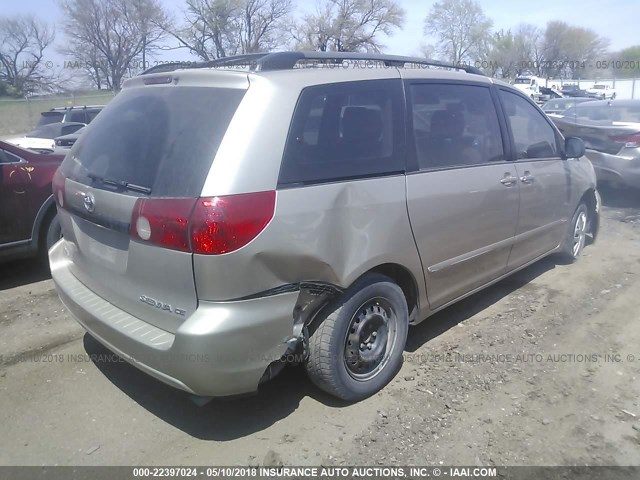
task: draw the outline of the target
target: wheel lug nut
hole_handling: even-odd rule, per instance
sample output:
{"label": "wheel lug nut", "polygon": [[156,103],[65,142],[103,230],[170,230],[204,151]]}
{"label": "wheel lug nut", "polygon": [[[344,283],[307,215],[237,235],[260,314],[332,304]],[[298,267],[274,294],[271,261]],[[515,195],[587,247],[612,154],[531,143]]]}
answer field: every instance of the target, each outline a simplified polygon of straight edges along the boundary
{"label": "wheel lug nut", "polygon": [[361,343],[360,346],[361,349],[364,349],[365,348],[365,344],[363,343]]}
{"label": "wheel lug nut", "polygon": [[374,337],[378,336],[377,335],[377,332],[373,332],[372,335]]}

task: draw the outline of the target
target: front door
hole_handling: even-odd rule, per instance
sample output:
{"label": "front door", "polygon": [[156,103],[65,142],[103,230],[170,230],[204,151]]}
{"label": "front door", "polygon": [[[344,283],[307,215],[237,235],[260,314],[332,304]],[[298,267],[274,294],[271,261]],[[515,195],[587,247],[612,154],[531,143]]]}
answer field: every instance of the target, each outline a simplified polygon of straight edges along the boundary
{"label": "front door", "polygon": [[508,125],[512,133],[516,158],[515,165],[520,186],[520,206],[519,221],[514,245],[509,262],[509,268],[516,268],[541,256],[556,248],[562,240],[567,228],[569,209],[569,176],[566,162],[561,159],[561,152],[555,131],[541,112],[528,100],[517,94],[504,90],[500,90],[500,95]]}

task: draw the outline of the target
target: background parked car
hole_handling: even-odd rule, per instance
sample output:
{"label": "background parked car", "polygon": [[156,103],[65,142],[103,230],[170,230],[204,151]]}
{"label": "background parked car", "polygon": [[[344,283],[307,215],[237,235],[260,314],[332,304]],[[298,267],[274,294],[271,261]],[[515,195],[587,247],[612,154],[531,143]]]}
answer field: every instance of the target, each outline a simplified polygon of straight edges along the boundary
{"label": "background parked car", "polygon": [[41,253],[45,259],[48,248],[60,238],[61,234],[52,193],[52,177],[65,156],[60,155],[40,154],[0,141],[0,260],[33,256]]}
{"label": "background parked car", "polygon": [[37,127],[49,124],[58,123],[78,122],[80,123],[89,124],[105,106],[102,105],[95,105],[91,106],[56,107],[46,112],[42,112]]}
{"label": "background parked car", "polygon": [[538,102],[544,103],[550,100],[564,97],[562,93],[558,89],[554,87],[545,87],[539,86],[540,94],[538,98]]}
{"label": "background parked car", "polygon": [[563,115],[550,117],[565,136],[574,136],[582,138],[587,149],[586,155],[594,166],[599,182],[604,182],[640,188],[640,100],[607,100],[581,103],[565,111]]}
{"label": "background parked car", "polygon": [[591,101],[595,99],[588,97],[569,97],[567,98],[556,98],[552,100],[547,101],[542,107],[543,111],[548,114],[561,114],[568,109],[580,103]]}
{"label": "background parked car", "polygon": [[84,127],[83,127],[73,133],[68,134],[57,137],[54,139],[55,145],[55,152],[63,155],[67,153],[69,149],[73,146],[84,130]]}
{"label": "background parked car", "polygon": [[46,124],[38,127],[34,130],[28,133],[23,137],[16,137],[8,139],[6,141],[20,147],[28,149],[47,150],[52,153],[55,149],[55,138],[73,133],[86,126],[84,123],[66,122],[58,122],[56,123]]}
{"label": "background parked car", "polygon": [[608,85],[600,84],[595,84],[594,86],[586,90],[588,95],[594,98],[605,100],[604,99],[616,99],[616,94],[615,90]]}
{"label": "background parked car", "polygon": [[580,89],[578,85],[574,84],[564,84],[561,89],[561,93],[566,97],[587,97],[588,95],[586,90]]}

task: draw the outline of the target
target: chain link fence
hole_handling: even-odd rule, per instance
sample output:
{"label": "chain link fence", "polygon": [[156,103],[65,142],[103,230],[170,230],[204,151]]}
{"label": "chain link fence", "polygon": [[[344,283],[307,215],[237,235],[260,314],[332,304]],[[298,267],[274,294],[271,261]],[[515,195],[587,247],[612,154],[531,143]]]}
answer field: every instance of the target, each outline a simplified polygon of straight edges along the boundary
{"label": "chain link fence", "polygon": [[0,139],[8,137],[21,135],[34,129],[40,119],[40,113],[55,107],[65,107],[91,105],[105,105],[114,97],[114,93],[109,91],[99,91],[95,92],[86,92],[62,96],[47,96],[18,99],[12,99],[0,98]]}

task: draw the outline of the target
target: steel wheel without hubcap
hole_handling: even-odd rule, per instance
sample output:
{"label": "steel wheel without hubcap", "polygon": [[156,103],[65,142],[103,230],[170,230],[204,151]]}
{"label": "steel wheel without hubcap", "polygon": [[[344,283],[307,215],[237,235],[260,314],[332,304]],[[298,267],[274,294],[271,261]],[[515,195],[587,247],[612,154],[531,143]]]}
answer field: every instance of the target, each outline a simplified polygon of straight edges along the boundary
{"label": "steel wheel without hubcap", "polygon": [[572,253],[574,257],[578,256],[582,250],[586,242],[587,215],[585,212],[580,212],[575,223],[573,238]]}
{"label": "steel wheel without hubcap", "polygon": [[330,302],[310,329],[308,358],[305,367],[310,378],[319,388],[341,399],[348,401],[358,401],[376,393],[392,379],[401,367],[403,359],[402,353],[406,343],[409,321],[408,304],[403,290],[390,277],[370,271],[358,279],[346,290]]}
{"label": "steel wheel without hubcap", "polygon": [[383,298],[374,298],[362,305],[353,316],[345,339],[344,358],[346,369],[350,376],[356,380],[366,381],[376,376],[386,365],[396,340],[397,330],[397,317],[389,302]]}

